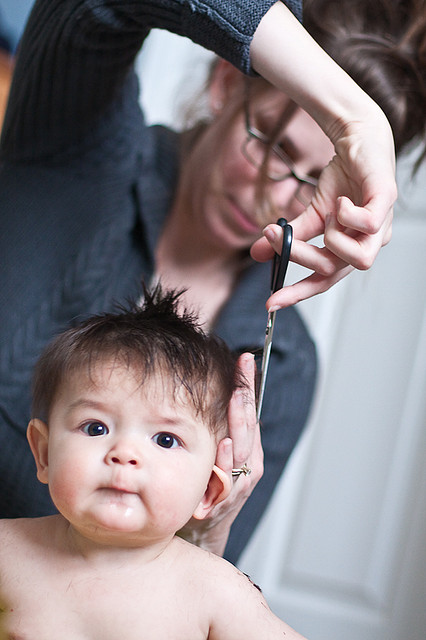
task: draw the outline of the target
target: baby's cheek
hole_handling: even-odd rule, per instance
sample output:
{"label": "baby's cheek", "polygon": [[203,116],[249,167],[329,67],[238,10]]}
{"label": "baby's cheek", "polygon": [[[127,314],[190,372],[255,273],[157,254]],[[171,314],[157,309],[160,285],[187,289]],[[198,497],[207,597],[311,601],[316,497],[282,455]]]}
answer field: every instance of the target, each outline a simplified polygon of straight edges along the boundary
{"label": "baby's cheek", "polygon": [[182,518],[182,513],[178,510],[177,505],[169,501],[168,507],[164,504],[159,507],[156,512],[156,518],[158,523],[160,527],[163,527],[167,530],[176,530],[181,527],[180,523]]}
{"label": "baby's cheek", "polygon": [[157,495],[154,503],[151,504],[151,508],[159,527],[163,527],[168,530],[172,530],[176,531],[183,527],[192,516],[201,499],[201,497],[196,493],[187,489],[186,492],[174,482],[173,484],[164,489],[163,493]]}
{"label": "baby's cheek", "polygon": [[85,479],[83,471],[78,464],[58,461],[59,462],[49,473],[49,490],[52,498],[58,510],[62,511],[62,505],[74,505],[78,499],[80,487],[84,484]]}

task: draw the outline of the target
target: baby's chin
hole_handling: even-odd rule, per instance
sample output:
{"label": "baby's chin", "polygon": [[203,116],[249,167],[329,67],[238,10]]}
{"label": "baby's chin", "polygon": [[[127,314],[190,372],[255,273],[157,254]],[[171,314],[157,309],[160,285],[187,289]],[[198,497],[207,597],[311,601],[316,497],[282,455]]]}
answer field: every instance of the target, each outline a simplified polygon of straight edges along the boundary
{"label": "baby's chin", "polygon": [[99,502],[99,506],[119,510],[124,512],[128,509],[133,510],[141,506],[141,499],[138,493],[121,489],[109,488],[103,488],[97,491],[97,499]]}
{"label": "baby's chin", "polygon": [[141,505],[140,498],[134,494],[123,496],[116,496],[102,504],[97,508],[95,513],[96,519],[108,529],[120,531],[128,531],[139,530],[144,524],[145,517]]}
{"label": "baby's chin", "polygon": [[99,504],[92,510],[72,519],[72,525],[79,534],[92,541],[102,544],[109,544],[129,546],[134,546],[144,538],[143,532],[146,525],[146,517],[139,498],[136,494],[127,494],[126,496],[116,495],[109,498]]}

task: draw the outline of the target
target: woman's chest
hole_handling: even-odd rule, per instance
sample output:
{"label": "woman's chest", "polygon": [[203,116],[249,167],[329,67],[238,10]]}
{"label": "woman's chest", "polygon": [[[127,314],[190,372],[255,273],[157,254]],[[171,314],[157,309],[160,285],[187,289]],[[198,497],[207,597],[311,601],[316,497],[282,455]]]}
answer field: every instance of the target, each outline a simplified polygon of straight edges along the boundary
{"label": "woman's chest", "polygon": [[196,314],[201,323],[207,327],[212,327],[221,311],[233,294],[237,278],[237,273],[235,269],[222,270],[208,269],[204,265],[200,265],[185,269],[173,268],[169,265],[163,264],[155,275],[154,282],[159,282],[163,288],[182,291],[180,298],[180,306]]}

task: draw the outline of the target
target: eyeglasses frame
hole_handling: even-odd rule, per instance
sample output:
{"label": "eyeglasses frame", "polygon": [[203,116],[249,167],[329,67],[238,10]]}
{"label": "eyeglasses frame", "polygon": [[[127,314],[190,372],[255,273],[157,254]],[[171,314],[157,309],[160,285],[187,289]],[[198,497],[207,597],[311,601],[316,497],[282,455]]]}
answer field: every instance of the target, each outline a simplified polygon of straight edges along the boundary
{"label": "eyeglasses frame", "polygon": [[[262,168],[256,164],[247,152],[247,147],[251,139],[255,139],[261,142],[265,147],[269,147],[268,153],[274,153],[283,163],[288,168],[288,173],[278,176],[270,176],[266,170],[267,177],[271,180],[277,182],[283,181],[290,177],[296,179],[300,186],[307,184],[315,188],[318,186],[318,180],[308,175],[301,174],[297,171],[293,162],[290,158],[276,142],[272,144],[270,139],[262,132],[256,128],[251,126],[250,119],[250,105],[249,82],[246,82],[246,93],[244,102],[245,127],[247,135],[241,147],[241,151],[244,156],[256,169]],[[267,157],[267,153],[265,153],[265,161]]]}

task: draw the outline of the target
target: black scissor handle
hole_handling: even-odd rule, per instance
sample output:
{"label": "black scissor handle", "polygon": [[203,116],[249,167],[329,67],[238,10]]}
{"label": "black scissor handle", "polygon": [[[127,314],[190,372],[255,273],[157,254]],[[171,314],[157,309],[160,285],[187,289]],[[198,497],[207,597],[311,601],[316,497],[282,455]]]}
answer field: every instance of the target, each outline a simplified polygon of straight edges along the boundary
{"label": "black scissor handle", "polygon": [[283,238],[281,254],[275,253],[275,254],[272,266],[271,289],[271,293],[274,293],[283,287],[284,280],[287,270],[289,262],[293,235],[293,231],[292,226],[283,218],[281,218],[275,223],[282,227],[283,231]]}

